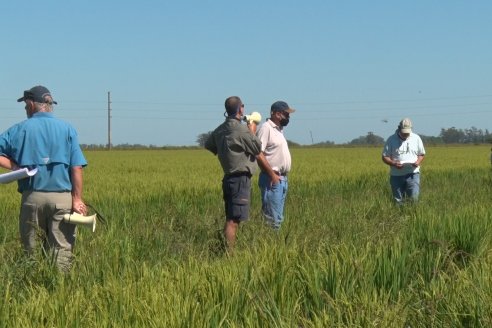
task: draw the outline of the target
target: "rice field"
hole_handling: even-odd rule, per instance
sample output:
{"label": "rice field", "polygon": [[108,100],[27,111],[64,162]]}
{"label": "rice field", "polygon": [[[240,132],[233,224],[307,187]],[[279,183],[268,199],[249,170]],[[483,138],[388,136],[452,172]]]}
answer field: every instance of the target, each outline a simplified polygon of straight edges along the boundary
{"label": "rice field", "polygon": [[75,251],[76,261],[70,275],[59,274],[41,254],[29,259],[23,256],[19,239],[17,218],[20,199],[15,184],[0,185],[0,327],[492,327],[492,298],[491,189],[490,146],[426,147],[428,153],[422,166],[421,195],[418,205],[398,208],[392,204],[387,166],[381,162],[381,148],[354,148],[292,149],[293,169],[290,176],[285,222],[278,234],[262,224],[257,176],[253,177],[251,219],[240,227],[235,253],[230,257],[224,255],[220,237],[224,221],[223,206],[220,183],[222,176],[218,160],[206,150],[85,151],[89,164],[84,173],[84,199],[105,215],[107,225],[98,224],[96,232],[80,227]]}

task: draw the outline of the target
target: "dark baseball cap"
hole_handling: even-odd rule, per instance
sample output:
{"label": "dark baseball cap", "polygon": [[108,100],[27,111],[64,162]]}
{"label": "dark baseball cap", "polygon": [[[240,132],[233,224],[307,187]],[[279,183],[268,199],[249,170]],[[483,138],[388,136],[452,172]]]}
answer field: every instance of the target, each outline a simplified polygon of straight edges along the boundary
{"label": "dark baseball cap", "polygon": [[23,97],[19,98],[16,102],[21,102],[27,100],[31,100],[35,102],[42,103],[52,103],[57,104],[57,102],[53,100],[50,92],[46,87],[39,85],[27,90],[25,90],[24,93]]}
{"label": "dark baseball cap", "polygon": [[288,113],[292,113],[295,112],[295,109],[290,108],[288,104],[286,102],[282,101],[277,101],[271,105],[271,111],[274,112],[279,112],[283,111]]}

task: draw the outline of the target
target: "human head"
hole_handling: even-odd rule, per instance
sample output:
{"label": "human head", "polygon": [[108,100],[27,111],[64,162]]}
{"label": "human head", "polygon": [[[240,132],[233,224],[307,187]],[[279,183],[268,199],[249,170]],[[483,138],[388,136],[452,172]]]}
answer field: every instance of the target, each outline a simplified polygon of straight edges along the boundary
{"label": "human head", "polygon": [[398,128],[401,133],[411,133],[412,131],[412,123],[410,119],[409,118],[405,118],[400,121]]}
{"label": "human head", "polygon": [[295,112],[295,109],[290,108],[290,107],[286,102],[282,101],[275,101],[271,106],[271,113],[270,111],[271,116],[270,118],[274,123],[283,127],[288,125],[290,116],[291,113]]}
{"label": "human head", "polygon": [[228,116],[236,117],[238,113],[242,116],[244,105],[239,97],[235,96],[231,96],[226,99],[225,103],[225,107],[227,115]]}
{"label": "human head", "polygon": [[408,138],[412,131],[412,123],[410,119],[409,118],[405,118],[401,120],[398,126],[398,129],[400,136],[404,139]]}
{"label": "human head", "polygon": [[49,90],[43,86],[39,85],[24,91],[23,97],[19,98],[16,102],[20,102],[24,101],[26,103],[25,107],[27,116],[29,119],[35,112],[51,112],[53,109],[53,104],[58,104],[53,99]]}
{"label": "human head", "polygon": [[39,85],[35,86],[28,90],[25,90],[24,93],[23,97],[19,98],[16,102],[21,102],[27,100],[31,100],[38,103],[57,104],[57,102],[53,100],[53,99],[50,92],[46,87]]}

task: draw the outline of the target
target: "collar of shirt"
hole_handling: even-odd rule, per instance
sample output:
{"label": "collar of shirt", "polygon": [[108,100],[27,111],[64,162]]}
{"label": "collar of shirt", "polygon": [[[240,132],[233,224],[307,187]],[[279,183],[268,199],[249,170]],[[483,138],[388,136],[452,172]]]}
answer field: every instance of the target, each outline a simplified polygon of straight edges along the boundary
{"label": "collar of shirt", "polygon": [[276,129],[281,132],[283,131],[282,127],[277,125],[269,118],[268,118],[266,122],[272,127]]}
{"label": "collar of shirt", "polygon": [[31,118],[40,117],[54,117],[53,113],[51,112],[36,112],[36,114],[35,112]]}
{"label": "collar of shirt", "polygon": [[237,120],[235,121],[241,122],[241,120],[235,116],[227,116],[226,119],[226,121],[233,120]]}

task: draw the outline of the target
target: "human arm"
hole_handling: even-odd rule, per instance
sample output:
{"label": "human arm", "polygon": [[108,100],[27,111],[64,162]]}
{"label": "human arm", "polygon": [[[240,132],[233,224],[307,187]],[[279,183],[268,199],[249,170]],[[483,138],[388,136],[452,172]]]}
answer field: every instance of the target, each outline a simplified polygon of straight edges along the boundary
{"label": "human arm", "polygon": [[383,162],[390,166],[393,166],[397,168],[397,169],[401,169],[403,166],[403,164],[401,162],[393,160],[390,156],[384,156],[383,154],[382,158]]}
{"label": "human arm", "polygon": [[85,204],[82,199],[83,181],[83,175],[82,170],[83,170],[82,166],[73,166],[70,171],[71,175],[72,188],[71,192],[72,198],[72,210],[83,215],[87,215],[87,209]]}
{"label": "human arm", "polygon": [[280,182],[280,178],[273,170],[266,159],[264,154],[265,153],[261,152],[256,156],[257,162],[261,170],[269,176],[271,180],[271,184],[274,185],[278,184]]}
{"label": "human arm", "polygon": [[204,147],[206,149],[213,153],[215,155],[217,155],[218,150],[216,145],[215,140],[213,133],[209,135],[209,136],[205,142]]}
{"label": "human arm", "polygon": [[421,163],[424,159],[424,155],[418,155],[417,157],[417,161],[411,165],[415,166],[413,167],[417,167],[421,165]]}
{"label": "human arm", "polygon": [[261,145],[260,149],[262,149],[260,153],[257,157],[257,161],[260,169],[270,177],[272,185],[274,185],[280,182],[280,177],[273,170],[264,153],[265,148],[268,143],[270,132],[266,125],[262,125],[262,126],[258,131],[256,135],[260,141]]}
{"label": "human arm", "polygon": [[15,170],[19,168],[17,164],[12,158],[12,150],[9,131],[5,132],[0,135],[0,167],[10,170]]}
{"label": "human arm", "polygon": [[18,167],[16,163],[12,160],[9,158],[5,156],[0,156],[0,167],[10,170],[13,170],[11,171],[18,169]]}
{"label": "human arm", "polygon": [[418,137],[418,149],[416,153],[417,155],[417,161],[411,165],[415,166],[413,167],[417,167],[421,165],[421,162],[424,160],[425,152],[426,154],[425,149],[423,143],[420,137]]}

